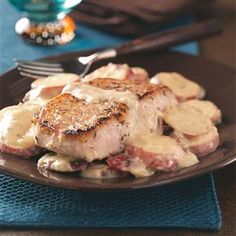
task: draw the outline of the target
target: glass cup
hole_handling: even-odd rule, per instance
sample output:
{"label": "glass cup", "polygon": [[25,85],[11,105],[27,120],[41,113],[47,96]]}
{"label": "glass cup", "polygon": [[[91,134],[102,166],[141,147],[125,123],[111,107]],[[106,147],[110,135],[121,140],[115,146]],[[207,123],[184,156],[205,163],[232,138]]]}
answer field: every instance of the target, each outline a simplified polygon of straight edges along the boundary
{"label": "glass cup", "polygon": [[65,44],[71,41],[74,37],[75,24],[71,17],[67,15],[72,9],[74,7],[82,1],[80,0],[9,0],[11,4],[15,6],[19,10],[24,12],[26,16],[20,19],[16,23],[15,28],[16,32],[24,38],[33,43],[48,46],[59,44]]}

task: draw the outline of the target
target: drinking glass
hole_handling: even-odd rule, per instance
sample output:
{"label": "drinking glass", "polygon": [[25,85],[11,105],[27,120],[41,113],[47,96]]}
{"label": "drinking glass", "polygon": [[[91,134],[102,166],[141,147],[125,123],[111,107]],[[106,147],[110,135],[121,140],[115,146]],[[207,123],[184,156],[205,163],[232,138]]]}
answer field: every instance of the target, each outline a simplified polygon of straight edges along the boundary
{"label": "drinking glass", "polygon": [[75,24],[71,17],[67,15],[75,6],[81,2],[81,0],[9,0],[11,4],[15,6],[19,10],[23,12],[25,16],[20,19],[16,22],[15,28],[16,32],[24,38],[33,43],[48,46],[59,44],[65,44],[71,41],[74,37]]}

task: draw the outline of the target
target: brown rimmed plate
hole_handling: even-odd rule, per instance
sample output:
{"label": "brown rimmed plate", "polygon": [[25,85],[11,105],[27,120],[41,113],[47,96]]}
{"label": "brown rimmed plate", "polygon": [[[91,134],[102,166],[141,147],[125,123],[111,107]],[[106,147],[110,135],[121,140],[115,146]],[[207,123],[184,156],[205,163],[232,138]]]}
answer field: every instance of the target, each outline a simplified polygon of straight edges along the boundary
{"label": "brown rimmed plate", "polygon": [[[161,71],[178,72],[199,83],[206,89],[207,93],[206,99],[213,101],[222,111],[223,115],[223,123],[219,126],[221,143],[217,150],[209,155],[201,158],[197,165],[171,173],[166,173],[156,174],[150,177],[144,178],[138,178],[128,177],[119,179],[101,180],[82,178],[78,174],[58,173],[51,171],[44,171],[40,173],[37,168],[37,158],[31,159],[23,159],[15,157],[11,155],[0,153],[0,172],[30,181],[46,185],[72,189],[85,190],[112,190],[133,189],[164,185],[188,179],[217,170],[230,164],[236,160],[236,75],[235,70],[214,62],[198,57],[176,52],[169,52],[157,53],[152,52],[143,54],[129,55],[111,60],[111,62],[118,63],[127,63],[132,66],[138,66],[146,68],[151,75]],[[20,76],[16,69],[11,69],[0,77],[0,107],[2,108],[9,105],[16,104],[25,92],[29,90],[31,81]],[[71,53],[63,54],[49,58],[50,59],[62,60],[90,53],[90,52]],[[109,61],[104,61],[95,65],[93,69],[106,63]],[[20,96],[15,90],[17,87],[21,90]]]}

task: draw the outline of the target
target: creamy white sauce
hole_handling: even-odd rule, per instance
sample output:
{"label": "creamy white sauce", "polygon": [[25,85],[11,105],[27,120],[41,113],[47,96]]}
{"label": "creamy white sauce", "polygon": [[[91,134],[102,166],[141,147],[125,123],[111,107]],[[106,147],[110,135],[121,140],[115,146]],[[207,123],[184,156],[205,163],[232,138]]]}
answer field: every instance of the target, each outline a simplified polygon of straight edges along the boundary
{"label": "creamy white sauce", "polygon": [[86,76],[83,80],[84,81],[90,81],[94,79],[101,78],[109,78],[121,80],[127,79],[126,78],[130,72],[130,67],[126,64],[117,64],[109,63],[108,65],[101,67],[97,69],[91,73]]}
{"label": "creamy white sauce", "polygon": [[42,106],[48,102],[51,98],[43,96],[42,93],[43,89],[45,89],[44,87],[40,86],[36,87],[38,88],[32,89],[28,92],[26,94],[23,100],[24,103],[27,104],[36,104]]}
{"label": "creamy white sauce", "polygon": [[154,77],[150,79],[150,83],[152,84],[156,84],[156,85],[160,84],[160,82],[158,78],[158,76],[154,76]]}
{"label": "creamy white sauce", "polygon": [[47,153],[38,160],[38,167],[47,169],[54,170],[60,172],[72,172],[74,171],[70,163],[79,159],[74,157],[60,154],[52,153]]}
{"label": "creamy white sauce", "polygon": [[181,159],[180,157],[178,160],[178,167],[180,168],[184,168],[192,166],[198,163],[199,161],[196,156],[196,155],[188,151],[185,151]]}
{"label": "creamy white sauce", "polygon": [[72,95],[80,99],[82,99],[88,102],[92,102],[95,103],[103,101],[113,101],[120,102],[125,104],[130,108],[136,107],[135,106],[138,101],[138,97],[136,95],[129,91],[122,91],[124,92],[113,90],[107,90],[97,87],[85,84],[80,84],[78,87],[74,88],[70,91],[69,90],[69,88],[62,90],[65,92],[70,92]]}
{"label": "creamy white sauce", "polygon": [[143,162],[143,161],[138,158],[133,158],[129,161],[131,161],[129,166],[128,169],[130,173],[136,177],[145,177],[150,176],[154,174],[154,171],[151,170],[147,168],[147,167]]}
{"label": "creamy white sauce", "polygon": [[54,75],[50,76],[49,76],[45,78],[35,80],[31,85],[33,89],[39,86],[42,87],[46,88],[47,87],[53,87],[64,86],[70,82],[74,81],[79,80],[79,76],[77,74],[67,73],[61,73],[57,74]]}
{"label": "creamy white sauce", "polygon": [[13,106],[5,108],[0,111],[0,138],[3,143],[7,145],[12,147],[23,148],[27,148],[35,145],[34,134],[32,123],[32,119],[34,114],[39,108],[38,106],[32,105],[19,105],[17,106]]}
{"label": "creamy white sauce", "polygon": [[129,142],[133,143],[146,151],[155,153],[158,149],[158,153],[169,154],[177,153],[176,152],[176,145],[178,150],[178,147],[179,149],[175,140],[167,136],[162,135],[158,135],[151,133],[140,133],[132,138]]}

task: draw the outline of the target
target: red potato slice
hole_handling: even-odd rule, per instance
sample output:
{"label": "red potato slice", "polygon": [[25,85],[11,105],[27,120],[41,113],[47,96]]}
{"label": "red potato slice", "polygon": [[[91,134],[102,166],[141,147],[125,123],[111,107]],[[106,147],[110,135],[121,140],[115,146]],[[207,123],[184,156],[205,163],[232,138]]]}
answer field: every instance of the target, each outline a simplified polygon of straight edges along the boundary
{"label": "red potato slice", "polygon": [[153,170],[166,171],[171,171],[182,168],[188,167],[198,163],[197,157],[193,154],[189,152],[185,152],[177,142],[172,138],[167,136],[161,135],[150,134],[142,135],[136,137],[127,145],[126,150],[129,156],[138,158],[144,162],[146,166]]}
{"label": "red potato slice", "polygon": [[117,170],[123,171],[124,172],[128,172],[128,168],[130,164],[130,160],[128,156],[124,154],[117,154],[119,155],[115,155],[108,158],[107,159],[106,161],[109,166]]}
{"label": "red potato slice", "polygon": [[127,174],[126,172],[122,172],[118,170],[111,168],[109,165],[105,164],[91,164],[89,167],[83,170],[82,169],[81,176],[88,178],[99,179],[105,179],[118,178],[127,176]]}
{"label": "red potato slice", "polygon": [[179,106],[172,107],[165,110],[163,118],[165,122],[175,130],[180,132],[186,135],[193,136],[203,135],[212,129],[213,125],[210,119],[201,113],[200,111],[188,109],[179,105]]}
{"label": "red potato slice", "polygon": [[42,96],[52,98],[60,94],[64,86],[72,82],[79,81],[80,77],[76,74],[68,73],[60,73],[50,76],[49,76],[46,78],[38,79],[34,81],[31,85],[31,88],[34,89],[40,87],[41,89],[41,94]]}
{"label": "red potato slice", "polygon": [[19,105],[17,106],[12,106],[5,108],[0,111],[0,151],[3,152],[23,157],[29,157],[37,155],[43,150],[36,146],[34,138],[34,130],[32,124],[32,119],[34,114],[40,107],[36,105]]}
{"label": "red potato slice", "polygon": [[145,177],[150,176],[154,174],[154,171],[149,168],[140,158],[136,158],[130,157],[124,154],[119,154],[108,158],[107,161],[108,165],[112,168],[123,172],[128,172],[135,176],[136,177]]}
{"label": "red potato slice", "polygon": [[175,95],[179,102],[182,102],[191,99],[200,99],[204,97],[205,93],[204,89],[199,85],[197,83],[190,80],[186,78],[178,73],[173,72],[173,73],[162,72],[157,74],[150,80],[150,83],[157,84],[162,84],[170,88]]}
{"label": "red potato slice", "polygon": [[149,78],[148,73],[145,69],[138,67],[134,67],[130,68],[127,64],[116,64],[110,63],[107,65],[99,68],[94,71],[86,76],[83,81],[88,81],[100,78],[109,78],[121,80],[130,80],[136,83],[141,83],[149,81]]}
{"label": "red potato slice", "polygon": [[49,76],[46,78],[38,79],[34,81],[31,85],[31,88],[35,88],[40,86],[45,87],[52,87],[63,86],[63,87],[67,84],[71,82],[77,81],[79,80],[79,76],[77,74],[67,73],[61,73],[57,74],[54,75],[50,76]]}
{"label": "red potato slice", "polygon": [[117,64],[109,63],[108,65],[104,66],[101,67],[95,70],[91,73],[84,77],[83,81],[89,81],[94,79],[103,78],[110,78],[114,79],[123,80],[127,78],[131,73],[130,67],[126,64]]}
{"label": "red potato slice", "polygon": [[126,147],[126,154],[119,154],[108,158],[107,161],[108,165],[115,169],[120,170],[125,172],[129,172],[136,177],[143,177],[152,175],[156,171],[172,171],[194,165],[198,163],[197,157],[193,154],[189,152],[184,151],[181,147],[176,141],[176,140],[167,136],[150,134],[146,134],[145,136],[134,137]]}
{"label": "red potato slice", "polygon": [[220,123],[221,121],[221,112],[217,107],[216,105],[209,101],[197,100],[190,100],[185,102],[184,102],[180,105],[183,107],[188,109],[192,109],[197,110],[201,112],[210,119],[215,124]]}
{"label": "red potato slice", "polygon": [[24,104],[34,104],[42,106],[45,104],[55,96],[51,96],[51,94],[46,94],[46,97],[44,92],[41,91],[45,88],[39,87],[38,88],[32,89],[31,90],[27,92],[22,100]]}
{"label": "red potato slice", "polygon": [[17,156],[24,158],[29,158],[31,157],[41,155],[39,154],[43,153],[43,149],[39,147],[35,146],[30,147],[26,148],[21,148],[13,146],[10,146],[0,142],[0,152],[11,154]]}
{"label": "red potato slice", "polygon": [[59,74],[56,74],[43,79],[38,79],[34,81],[31,85],[32,89],[28,92],[26,94],[23,99],[23,102],[27,104],[36,104],[41,105],[41,106],[45,104],[50,100],[61,93],[65,85],[75,83],[75,81],[79,81],[79,76],[75,74],[63,73]]}
{"label": "red potato slice", "polygon": [[189,137],[182,134],[178,132],[174,131],[172,135],[180,144],[182,146],[187,149],[188,149],[193,153],[198,156],[204,156],[215,151],[217,148],[219,144],[219,135],[216,127],[213,127],[209,132],[203,135],[201,135],[193,137]]}
{"label": "red potato slice", "polygon": [[148,72],[144,69],[140,67],[132,67],[131,70],[131,74],[130,72],[129,76],[125,79],[130,80],[136,83],[142,83],[149,82],[149,77]]}
{"label": "red potato slice", "polygon": [[58,172],[71,172],[80,171],[87,168],[89,164],[87,161],[83,160],[79,160],[76,158],[59,154],[53,153],[47,153],[38,160],[37,166],[44,169],[57,171]]}

